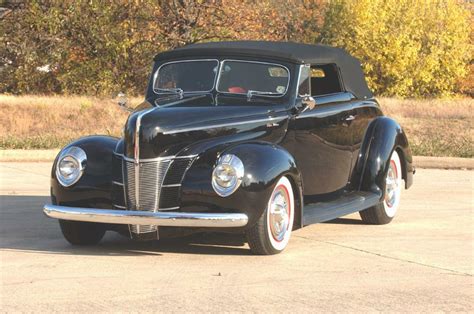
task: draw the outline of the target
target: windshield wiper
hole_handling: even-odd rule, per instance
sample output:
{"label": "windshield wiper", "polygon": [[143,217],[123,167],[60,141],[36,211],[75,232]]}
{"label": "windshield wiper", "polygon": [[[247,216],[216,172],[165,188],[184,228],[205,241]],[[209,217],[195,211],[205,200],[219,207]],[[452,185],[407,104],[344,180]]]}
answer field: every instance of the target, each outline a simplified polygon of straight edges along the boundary
{"label": "windshield wiper", "polygon": [[184,95],[184,93],[183,89],[179,88],[155,88],[155,92],[156,91],[164,93],[168,93],[175,94],[179,95],[179,98],[182,99]]}
{"label": "windshield wiper", "polygon": [[254,96],[266,96],[270,97],[279,96],[283,95],[283,93],[273,92],[269,92],[252,90],[248,90],[247,95],[247,100],[250,101],[253,95]]}

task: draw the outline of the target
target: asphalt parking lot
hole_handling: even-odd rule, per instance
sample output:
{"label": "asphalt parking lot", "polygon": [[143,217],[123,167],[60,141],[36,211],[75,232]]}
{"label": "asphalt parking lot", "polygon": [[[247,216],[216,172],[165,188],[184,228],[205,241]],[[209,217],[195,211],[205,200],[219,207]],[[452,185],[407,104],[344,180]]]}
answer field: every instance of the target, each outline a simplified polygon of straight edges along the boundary
{"label": "asphalt parking lot", "polygon": [[272,256],[252,256],[242,237],[212,234],[144,243],[132,241],[110,232],[98,246],[90,248],[73,248],[63,239],[56,221],[46,218],[42,213],[42,205],[48,201],[50,163],[0,163],[0,215],[1,311],[195,311],[417,311],[474,311],[473,171],[418,169],[413,187],[403,193],[400,211],[393,223],[383,226],[362,225],[358,215],[352,215],[327,223],[313,225],[294,232],[288,248],[283,254]]}

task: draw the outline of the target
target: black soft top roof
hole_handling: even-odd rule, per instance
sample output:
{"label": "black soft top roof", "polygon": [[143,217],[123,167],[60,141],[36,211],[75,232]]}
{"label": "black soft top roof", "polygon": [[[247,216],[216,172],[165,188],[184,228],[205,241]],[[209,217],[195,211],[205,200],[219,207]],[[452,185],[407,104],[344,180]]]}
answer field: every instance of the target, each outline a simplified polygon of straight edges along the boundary
{"label": "black soft top roof", "polygon": [[214,42],[193,44],[172,50],[160,53],[155,58],[156,61],[163,61],[167,59],[176,59],[186,57],[208,56],[208,57],[228,55],[232,56],[263,57],[275,59],[302,64],[335,64],[339,67],[344,85],[346,90],[352,93],[359,99],[369,98],[373,96],[366,83],[365,78],[359,60],[349,55],[346,51],[342,49],[324,45],[313,45],[290,42],[248,41],[232,41],[230,42]]}

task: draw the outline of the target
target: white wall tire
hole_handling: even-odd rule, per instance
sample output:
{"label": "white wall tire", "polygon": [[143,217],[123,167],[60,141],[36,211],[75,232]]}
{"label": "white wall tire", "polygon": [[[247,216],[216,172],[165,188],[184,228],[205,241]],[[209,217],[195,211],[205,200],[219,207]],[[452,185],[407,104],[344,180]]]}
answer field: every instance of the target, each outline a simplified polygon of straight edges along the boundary
{"label": "white wall tire", "polygon": [[384,197],[383,205],[386,215],[391,218],[395,216],[399,206],[402,187],[402,171],[400,159],[398,154],[395,150],[391,157],[389,169],[387,173],[386,180],[385,196]]}
{"label": "white wall tire", "polygon": [[385,224],[390,223],[397,213],[400,204],[401,192],[403,187],[402,182],[402,170],[400,158],[398,153],[395,149],[391,156],[389,167],[386,175],[384,197],[383,201],[376,205],[360,212],[360,216],[365,223],[374,224]]}
{"label": "white wall tire", "polygon": [[255,225],[248,230],[246,234],[251,251],[255,254],[264,255],[276,254],[282,252],[287,246],[291,236],[295,214],[294,192],[289,179],[285,177],[281,177],[275,186],[268,202],[266,209]]}

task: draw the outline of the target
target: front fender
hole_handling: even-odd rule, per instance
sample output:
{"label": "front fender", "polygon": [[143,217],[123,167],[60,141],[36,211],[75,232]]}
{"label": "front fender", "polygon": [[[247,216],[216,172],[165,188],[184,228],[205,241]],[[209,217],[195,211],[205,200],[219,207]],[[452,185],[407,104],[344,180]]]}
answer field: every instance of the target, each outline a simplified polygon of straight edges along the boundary
{"label": "front fender", "polygon": [[53,204],[82,207],[112,208],[111,194],[112,176],[112,163],[113,153],[118,141],[117,138],[105,136],[88,136],[72,142],[62,149],[73,146],[77,146],[84,150],[87,156],[87,164],[83,174],[77,183],[69,187],[63,187],[57,180],[55,173],[57,163],[60,152],[54,161],[51,173],[51,196]]}
{"label": "front fender", "polygon": [[388,117],[383,116],[375,119],[369,124],[364,141],[361,147],[359,156],[351,182],[355,182],[358,186],[358,190],[374,192],[382,196],[385,189],[385,177],[388,170],[392,153],[395,149],[399,154],[402,166],[402,176],[405,181],[405,187],[408,188],[412,185],[414,171],[411,152],[406,135],[400,125],[394,120]]}
{"label": "front fender", "polygon": [[[263,213],[276,183],[279,178],[284,175],[288,176],[293,185],[295,198],[295,211],[300,215],[302,200],[301,177],[293,157],[290,153],[280,146],[265,142],[254,142],[234,145],[222,151],[211,150],[199,157],[185,175],[182,185],[181,208],[184,211],[235,212],[248,214],[249,220],[248,227],[253,225]],[[241,186],[231,195],[227,197],[221,197],[213,190],[211,182],[212,172],[218,158],[224,154],[233,154],[240,158],[244,165],[244,176]],[[300,226],[301,222],[300,216],[296,216],[295,226]]]}

